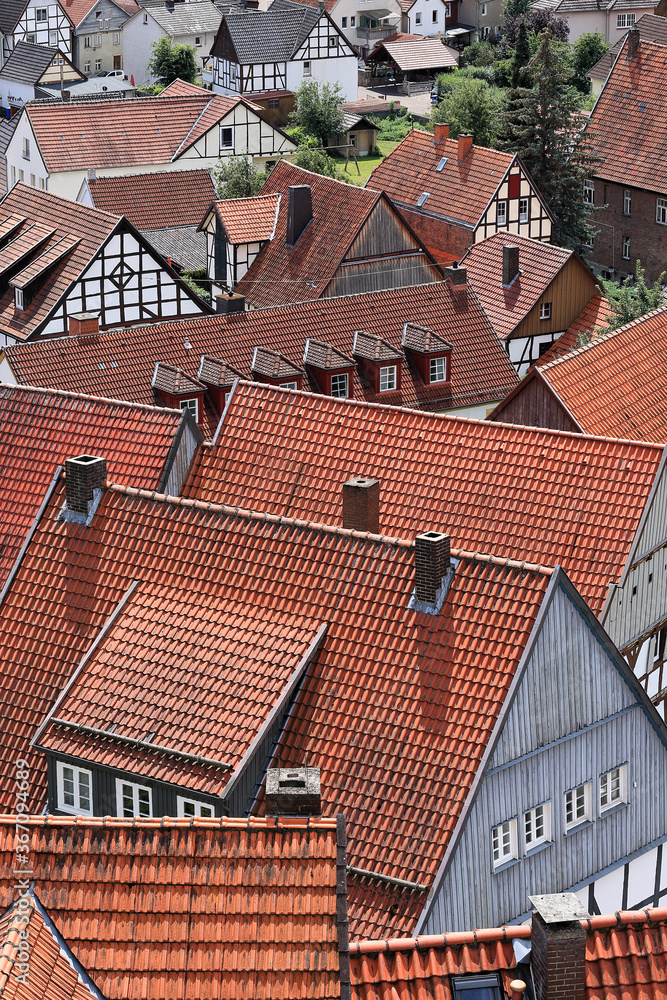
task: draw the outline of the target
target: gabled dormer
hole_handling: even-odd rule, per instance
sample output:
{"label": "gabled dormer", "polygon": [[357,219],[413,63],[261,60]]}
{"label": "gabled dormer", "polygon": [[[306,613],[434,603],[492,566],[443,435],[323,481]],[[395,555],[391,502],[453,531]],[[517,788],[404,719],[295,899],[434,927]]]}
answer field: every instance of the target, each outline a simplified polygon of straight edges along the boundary
{"label": "gabled dormer", "polygon": [[204,395],[207,387],[201,382],[188,375],[180,369],[160,362],[156,362],[154,373],[151,384],[159,400],[165,407],[187,411],[191,414],[196,423],[202,423],[204,410]]}
{"label": "gabled dormer", "polygon": [[447,383],[451,382],[451,354],[454,347],[447,341],[427,328],[411,323],[406,323],[403,330],[402,345],[408,358],[418,370],[420,376],[425,384]]}
{"label": "gabled dormer", "polygon": [[198,381],[204,385],[209,400],[218,415],[221,416],[234,383],[237,379],[243,379],[245,376],[222,360],[202,354],[197,374]]}
{"label": "gabled dormer", "polygon": [[353,355],[358,364],[362,375],[372,388],[375,393],[385,393],[401,391],[402,362],[405,360],[403,352],[399,350],[378,336],[370,334],[364,331],[356,331],[354,336],[353,349]]}
{"label": "gabled dormer", "polygon": [[356,367],[355,359],[339,351],[329,344],[309,338],[306,343],[303,359],[306,371],[312,377],[321,393],[339,398],[353,398],[353,377]]}
{"label": "gabled dormer", "polygon": [[257,345],[254,350],[251,368],[253,380],[286,388],[302,390],[303,384],[304,370],[293,364],[286,358],[277,352]]}

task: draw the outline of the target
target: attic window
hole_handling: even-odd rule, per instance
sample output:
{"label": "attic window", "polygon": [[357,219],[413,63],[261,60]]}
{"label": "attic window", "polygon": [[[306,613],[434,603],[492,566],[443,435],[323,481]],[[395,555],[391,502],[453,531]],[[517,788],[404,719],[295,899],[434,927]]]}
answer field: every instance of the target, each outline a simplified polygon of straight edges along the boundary
{"label": "attic window", "polygon": [[439,162],[436,168],[437,173],[438,172],[442,172],[445,166],[448,161],[448,157],[447,156],[443,156]]}
{"label": "attic window", "polygon": [[18,288],[14,288],[15,304],[15,308],[18,310],[24,310],[24,305],[23,290]]}
{"label": "attic window", "polygon": [[333,48],[338,46],[337,45],[338,41],[336,36],[329,36],[328,40],[328,44],[329,48]]}
{"label": "attic window", "polygon": [[417,207],[423,207],[427,200],[429,196],[429,192],[423,192],[419,197],[416,203]]}
{"label": "attic window", "polygon": [[430,383],[442,382],[447,380],[447,362],[445,357],[438,358],[430,358]]}
{"label": "attic window", "polygon": [[143,15],[143,24],[146,25],[148,24],[148,15],[149,14],[145,13]]}
{"label": "attic window", "polygon": [[220,145],[221,149],[233,149],[234,145],[234,131],[233,127],[221,127],[220,132]]}
{"label": "attic window", "polygon": [[198,422],[198,401],[195,397],[194,399],[188,399],[180,401],[180,407],[182,411],[188,411],[196,422]]}
{"label": "attic window", "polygon": [[473,975],[452,977],[452,992],[454,1000],[503,1000],[497,975],[493,974],[485,975]]}

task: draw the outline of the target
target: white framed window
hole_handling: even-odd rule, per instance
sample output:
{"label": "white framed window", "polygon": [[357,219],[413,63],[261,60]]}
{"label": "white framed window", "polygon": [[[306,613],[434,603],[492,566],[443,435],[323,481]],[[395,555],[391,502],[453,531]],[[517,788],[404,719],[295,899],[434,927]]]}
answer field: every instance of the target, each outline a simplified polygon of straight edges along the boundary
{"label": "white framed window", "polygon": [[481,6],[481,16],[483,16],[483,17],[487,15],[487,5],[488,4],[484,3]]}
{"label": "white framed window", "polygon": [[19,288],[14,288],[15,308],[18,310],[24,310],[24,303],[23,290]]}
{"label": "white framed window", "polygon": [[294,390],[298,389],[298,383],[295,381],[290,381],[286,382],[280,383],[280,387],[288,389],[294,389]]}
{"label": "white framed window", "polygon": [[497,203],[497,225],[501,226],[505,226],[507,221],[507,202],[503,200]]}
{"label": "white framed window", "polygon": [[443,6],[445,6],[445,17],[447,18],[451,16],[451,3],[447,3]]}
{"label": "white framed window", "polygon": [[230,81],[232,84],[236,84],[237,74],[237,67],[235,63],[230,63]]}
{"label": "white framed window", "polygon": [[566,792],[564,797],[565,801],[565,824],[566,830],[574,828],[592,819],[591,802],[591,783],[588,782]]}
{"label": "white framed window", "polygon": [[84,38],[84,48],[90,48],[92,45],[92,36],[88,35],[87,34]]}
{"label": "white framed window", "polygon": [[11,183],[13,187],[16,183],[17,181],[16,174],[16,168],[13,164],[11,167]]}
{"label": "white framed window", "polygon": [[437,8],[432,10],[432,23],[437,23],[438,21],[438,13]]}
{"label": "white framed window", "polygon": [[630,237],[626,236],[627,237],[623,237],[622,244],[622,256],[624,260],[630,260]]}
{"label": "white framed window", "polygon": [[636,22],[636,13],[619,13],[617,16],[617,28],[626,28],[633,27]]}
{"label": "white framed window", "polygon": [[31,33],[26,36],[26,41],[29,43],[33,44],[37,44],[37,36],[35,33]]}
{"label": "white framed window", "polygon": [[656,222],[663,224],[667,224],[667,199],[658,198],[656,201]]}
{"label": "white framed window", "polygon": [[422,21],[422,17],[421,12],[416,12],[415,17],[415,24],[417,25],[421,25]]}
{"label": "white framed window", "polygon": [[46,182],[45,178],[41,177],[39,179],[39,188],[43,190],[47,189],[46,188]]}
{"label": "white framed window", "polygon": [[118,778],[116,778],[116,794],[117,814],[122,817],[152,817],[152,795],[150,787],[144,786]]}
{"label": "white framed window", "polygon": [[20,168],[19,167],[18,176],[20,182],[24,182],[25,178],[24,170]]}
{"label": "white framed window", "polygon": [[523,817],[524,825],[524,839],[526,850],[528,851],[551,840],[551,802],[545,802],[525,812]]}
{"label": "white framed window", "polygon": [[28,137],[24,137],[22,147],[22,155],[24,159],[30,160],[30,140]]}
{"label": "white framed window", "polygon": [[102,40],[101,34],[97,34],[94,39],[94,43],[96,47],[97,47],[101,46]]}
{"label": "white framed window", "polygon": [[145,13],[143,15],[143,24],[146,25],[148,24],[148,15],[149,14]]}
{"label": "white framed window", "polygon": [[519,201],[519,219],[520,223],[528,222],[528,217],[529,203],[528,198],[521,198]]}
{"label": "white framed window", "polygon": [[350,18],[350,25],[351,27],[355,27],[356,25],[356,16],[352,15]]}
{"label": "white framed window", "polygon": [[517,824],[516,819],[512,819],[496,826],[492,830],[492,857],[494,870],[510,861],[517,858]]}
{"label": "white framed window", "polygon": [[180,409],[183,411],[189,411],[196,423],[198,420],[198,399],[192,399],[180,400]]}
{"label": "white framed window", "polygon": [[91,65],[90,61],[86,61],[84,64],[84,73],[89,73]]}
{"label": "white framed window", "polygon": [[190,817],[211,818],[215,816],[214,808],[211,804],[185,798],[181,796],[177,796],[177,818],[184,818]]}
{"label": "white framed window", "polygon": [[350,140],[350,145],[352,148],[356,148],[357,144],[357,138],[356,134],[353,133],[349,136]]}
{"label": "white framed window", "polygon": [[58,45],[58,34],[56,30],[50,30],[49,33],[49,45],[54,46]]}
{"label": "white framed window", "polygon": [[331,48],[336,48],[338,44],[338,40],[337,36],[329,36],[328,39],[328,47]]}
{"label": "white framed window", "polygon": [[341,25],[342,29],[347,28],[347,21],[348,21],[347,17],[342,17],[341,20]]}
{"label": "white framed window", "polygon": [[540,320],[548,320],[551,318],[552,310],[552,302],[542,303],[540,306]]}
{"label": "white framed window", "polygon": [[615,806],[627,802],[626,780],[627,770],[627,765],[622,765],[607,772],[600,776],[599,783],[600,812],[603,813],[611,809]]}
{"label": "white framed window", "polygon": [[101,69],[101,59],[100,61],[99,59],[95,61],[95,69],[96,71],[100,71]]}
{"label": "white framed window", "polygon": [[48,12],[47,8],[36,8],[35,14],[36,22],[44,22],[48,20]]}
{"label": "white framed window", "polygon": [[37,186],[36,185],[36,178],[34,173],[30,173],[30,185],[33,187]]}
{"label": "white framed window", "polygon": [[311,61],[304,61],[303,66],[303,77],[311,77]]}
{"label": "white framed window", "polygon": [[430,382],[434,383],[446,381],[447,377],[447,360],[444,356],[439,358],[430,358]]}
{"label": "white framed window", "polygon": [[379,374],[379,391],[382,392],[395,390],[397,387],[397,368],[396,364],[391,366],[381,366]]}
{"label": "white framed window", "polygon": [[349,394],[349,377],[347,373],[333,374],[331,380],[331,393],[332,397],[341,398],[347,398]]}
{"label": "white framed window", "polygon": [[197,47],[201,47],[202,43],[201,38],[201,36],[195,36],[195,46]]}
{"label": "white framed window", "polygon": [[120,43],[120,33],[118,32],[114,32],[113,35],[113,45],[119,45]]}
{"label": "white framed window", "polygon": [[221,126],[220,131],[220,145],[221,149],[234,149],[234,128],[229,126]]}
{"label": "white framed window", "polygon": [[624,190],[623,209],[623,214],[627,215],[631,215],[632,201],[632,194],[629,189]]}
{"label": "white framed window", "polygon": [[92,815],[92,771],[58,761],[56,770],[57,774],[57,806],[60,811],[75,814]]}

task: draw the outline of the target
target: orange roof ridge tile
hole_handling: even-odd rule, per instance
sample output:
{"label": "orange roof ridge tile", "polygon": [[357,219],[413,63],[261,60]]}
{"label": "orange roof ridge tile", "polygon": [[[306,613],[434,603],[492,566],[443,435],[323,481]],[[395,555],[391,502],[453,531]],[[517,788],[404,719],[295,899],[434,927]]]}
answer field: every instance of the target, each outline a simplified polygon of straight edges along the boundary
{"label": "orange roof ridge tile", "polygon": [[182,413],[179,409],[142,403],[110,397],[97,396],[68,390],[63,390],[47,387],[26,385],[19,383],[6,383],[0,381],[0,389],[19,390],[25,390],[29,392],[37,392],[65,398],[78,399],[99,403],[107,403],[116,406],[122,406],[142,411],[178,414]]}
{"label": "orange roof ridge tile", "polygon": [[657,308],[615,329],[602,333],[586,344],[573,348],[566,353],[555,358],[544,365],[540,366],[540,371],[547,371],[556,367],[560,364],[604,344],[618,336],[662,313],[667,313],[667,305]]}
{"label": "orange roof ridge tile", "polygon": [[499,557],[489,554],[452,548],[451,555],[455,558],[464,559],[476,562],[483,562],[494,565],[530,572],[547,576],[552,576],[556,568],[527,562],[504,557]]}
{"label": "orange roof ridge tile", "polygon": [[584,918],[580,921],[585,930],[596,930],[608,928],[620,927],[630,924],[650,922],[660,922],[667,921],[667,907],[648,907],[642,910],[630,911],[617,911],[612,914],[595,915],[588,918]]}
{"label": "orange roof ridge tile", "polygon": [[[73,203],[71,199],[55,194],[48,190],[40,189],[39,192],[40,196],[59,202],[71,211],[74,205],[77,211],[82,209],[97,216],[102,215],[106,216],[119,222],[121,216],[87,205],[82,202],[75,202]],[[29,185],[20,182],[16,186],[17,189],[21,184],[30,191]],[[59,339],[68,339],[66,338],[56,338]]]}
{"label": "orange roof ridge tile", "polygon": [[[186,817],[180,818],[168,816],[144,818],[130,818],[106,816],[99,817],[52,815],[54,814],[23,817],[20,822],[37,828],[42,826],[57,827],[91,827],[148,829],[157,827],[186,829],[192,827],[207,829],[326,829],[336,830],[337,826],[336,817],[321,817],[272,816],[232,817]],[[15,813],[0,814],[0,826],[14,827],[19,820]]]}

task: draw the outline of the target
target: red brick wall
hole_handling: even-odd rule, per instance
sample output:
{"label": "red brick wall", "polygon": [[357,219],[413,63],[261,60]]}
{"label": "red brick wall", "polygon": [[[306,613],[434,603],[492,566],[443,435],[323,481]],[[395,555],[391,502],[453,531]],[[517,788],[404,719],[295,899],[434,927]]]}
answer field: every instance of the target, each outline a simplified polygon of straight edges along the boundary
{"label": "red brick wall", "polygon": [[[667,270],[667,225],[656,224],[656,204],[657,194],[632,188],[632,201],[631,214],[627,217],[623,212],[625,186],[595,179],[595,206],[609,205],[594,213],[590,219],[591,225],[599,231],[589,256],[591,263],[610,270],[615,267],[616,277],[635,273],[635,263],[639,258],[646,272],[647,280],[654,281],[663,270]],[[630,236],[630,260],[624,260],[622,256],[623,238]]]}
{"label": "red brick wall", "polygon": [[474,233],[470,230],[422,214],[418,211],[412,211],[400,206],[399,210],[417,236],[427,248],[441,251],[452,255],[460,260],[467,249],[474,244]]}

